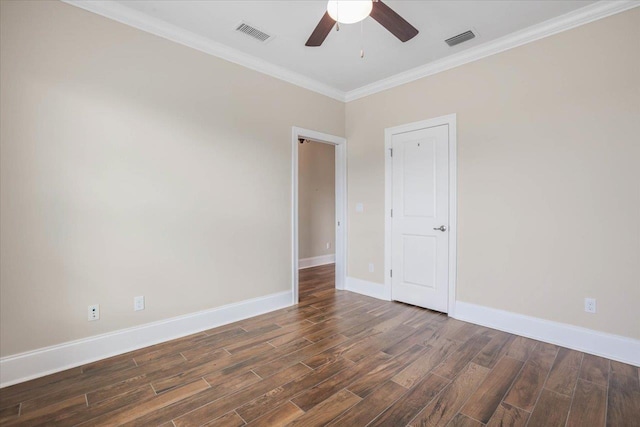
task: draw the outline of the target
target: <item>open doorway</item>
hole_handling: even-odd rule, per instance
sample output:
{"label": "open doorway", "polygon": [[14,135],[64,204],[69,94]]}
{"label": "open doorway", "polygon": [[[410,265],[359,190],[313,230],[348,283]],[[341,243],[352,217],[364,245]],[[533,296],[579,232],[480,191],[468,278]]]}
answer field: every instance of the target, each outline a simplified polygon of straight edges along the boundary
{"label": "open doorway", "polygon": [[[292,211],[293,222],[292,239],[292,265],[293,303],[297,303],[305,296],[331,288],[344,289],[346,261],[346,225],[345,221],[346,193],[346,139],[339,137],[294,127],[292,134],[292,162],[293,166]],[[299,288],[302,282],[304,289]]]}
{"label": "open doorway", "polygon": [[315,294],[335,286],[335,146],[307,139],[299,138],[298,155],[298,235],[299,301],[304,302]]}

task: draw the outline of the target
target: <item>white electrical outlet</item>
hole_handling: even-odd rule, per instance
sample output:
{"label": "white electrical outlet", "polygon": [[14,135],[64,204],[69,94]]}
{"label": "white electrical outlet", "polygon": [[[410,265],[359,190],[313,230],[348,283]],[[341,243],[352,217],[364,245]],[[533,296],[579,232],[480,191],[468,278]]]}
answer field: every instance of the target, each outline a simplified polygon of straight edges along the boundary
{"label": "white electrical outlet", "polygon": [[99,320],[100,317],[99,304],[94,304],[96,305],[89,305],[88,308],[88,321],[94,321]]}
{"label": "white electrical outlet", "polygon": [[592,313],[596,313],[596,299],[594,298],[585,298],[585,306],[584,308],[585,312]]}
{"label": "white electrical outlet", "polygon": [[328,242],[326,244],[326,249],[330,249],[331,248],[331,244],[332,243]]}
{"label": "white electrical outlet", "polygon": [[144,310],[145,306],[144,300],[144,296],[136,296],[138,297],[134,297],[134,311],[137,311]]}
{"label": "white electrical outlet", "polygon": [[374,271],[374,265],[373,263],[369,263],[369,264],[368,268],[370,273],[373,273]]}

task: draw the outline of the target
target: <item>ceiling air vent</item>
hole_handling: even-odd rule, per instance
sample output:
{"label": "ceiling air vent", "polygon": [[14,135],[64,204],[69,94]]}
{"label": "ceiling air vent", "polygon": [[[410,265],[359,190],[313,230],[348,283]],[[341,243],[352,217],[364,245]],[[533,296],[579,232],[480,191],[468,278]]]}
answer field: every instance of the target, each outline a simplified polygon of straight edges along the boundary
{"label": "ceiling air vent", "polygon": [[269,41],[272,37],[272,36],[252,26],[242,22],[236,27],[236,31],[243,33],[263,43]]}
{"label": "ceiling air vent", "polygon": [[446,43],[451,47],[475,38],[477,36],[470,30],[467,31],[462,33],[445,40]]}

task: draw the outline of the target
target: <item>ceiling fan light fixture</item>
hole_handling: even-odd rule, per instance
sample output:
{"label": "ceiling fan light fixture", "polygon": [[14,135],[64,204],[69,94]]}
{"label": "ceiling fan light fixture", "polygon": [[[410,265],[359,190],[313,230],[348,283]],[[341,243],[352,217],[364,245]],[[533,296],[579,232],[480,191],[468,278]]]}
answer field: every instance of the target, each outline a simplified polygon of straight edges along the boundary
{"label": "ceiling fan light fixture", "polygon": [[360,22],[370,15],[373,7],[373,2],[370,0],[329,0],[327,6],[327,11],[331,18],[340,23],[345,24],[350,24]]}

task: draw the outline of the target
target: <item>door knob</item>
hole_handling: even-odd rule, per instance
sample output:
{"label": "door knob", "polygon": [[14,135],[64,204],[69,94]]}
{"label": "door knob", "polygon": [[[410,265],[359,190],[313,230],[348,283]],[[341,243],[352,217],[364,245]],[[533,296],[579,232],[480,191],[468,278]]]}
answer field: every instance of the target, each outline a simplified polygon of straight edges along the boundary
{"label": "door knob", "polygon": [[438,230],[442,232],[445,232],[447,230],[446,226],[442,225],[441,226],[437,228],[433,228],[434,230]]}

